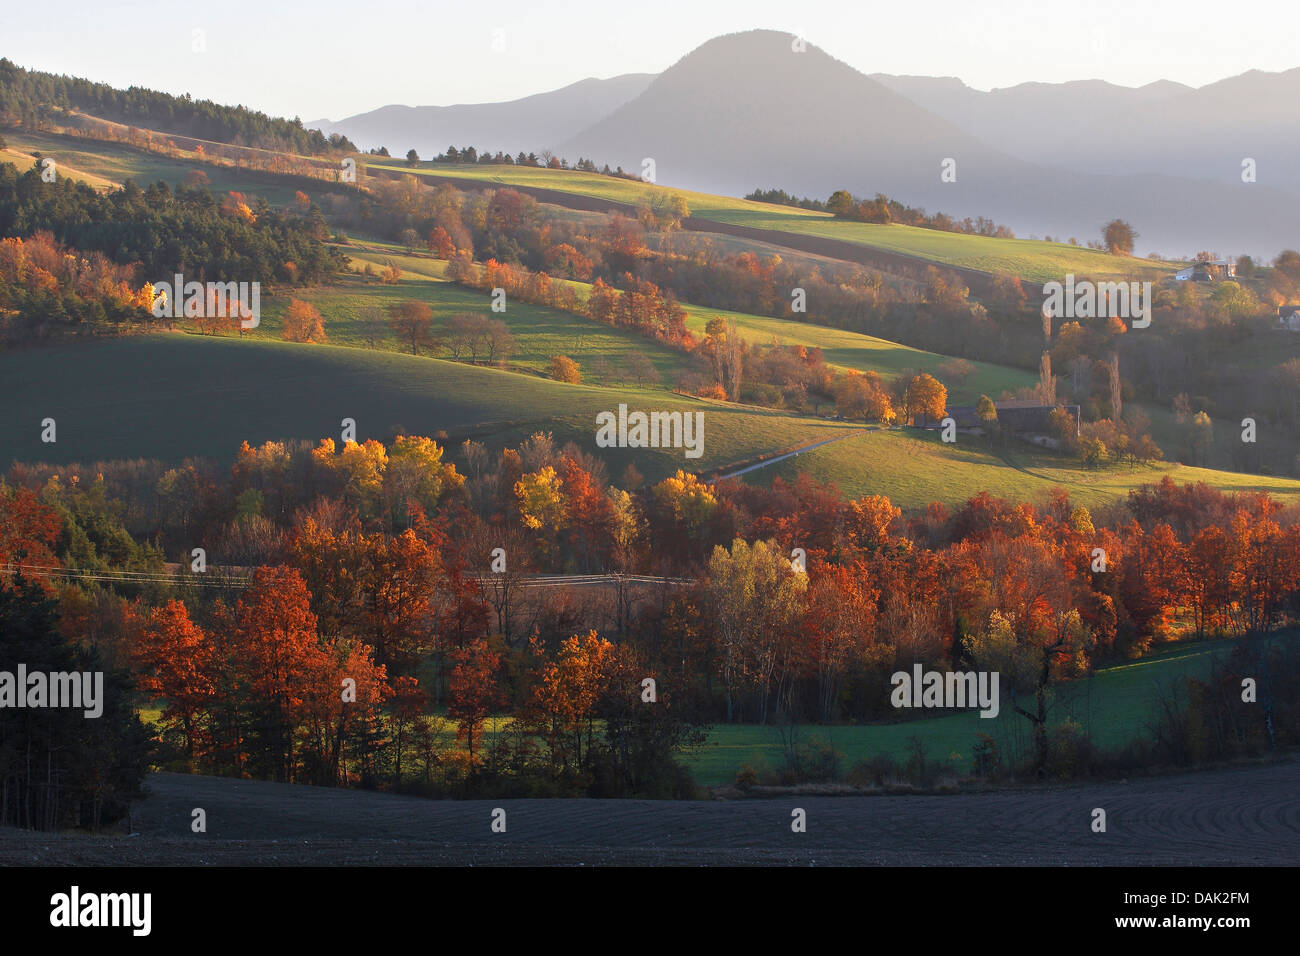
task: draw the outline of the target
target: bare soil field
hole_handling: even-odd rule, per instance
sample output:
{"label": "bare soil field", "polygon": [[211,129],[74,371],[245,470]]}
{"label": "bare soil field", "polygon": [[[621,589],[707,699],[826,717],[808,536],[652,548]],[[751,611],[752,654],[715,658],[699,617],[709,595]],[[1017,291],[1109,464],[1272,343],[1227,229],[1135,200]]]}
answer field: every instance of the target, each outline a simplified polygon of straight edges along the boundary
{"label": "bare soil field", "polygon": [[[18,865],[479,865],[1065,865],[1294,865],[1300,858],[1300,760],[1271,765],[1102,784],[945,796],[797,797],[727,801],[503,800],[451,801],[263,782],[167,774],[150,775],[147,798],[134,809],[131,834],[43,834],[0,829],[0,865]],[[207,833],[191,833],[191,812],[198,806],[207,812]],[[807,832],[791,832],[792,809],[806,810]],[[1107,832],[1091,832],[1092,810],[1106,809]],[[490,831],[495,807],[506,810],[506,833]]]}

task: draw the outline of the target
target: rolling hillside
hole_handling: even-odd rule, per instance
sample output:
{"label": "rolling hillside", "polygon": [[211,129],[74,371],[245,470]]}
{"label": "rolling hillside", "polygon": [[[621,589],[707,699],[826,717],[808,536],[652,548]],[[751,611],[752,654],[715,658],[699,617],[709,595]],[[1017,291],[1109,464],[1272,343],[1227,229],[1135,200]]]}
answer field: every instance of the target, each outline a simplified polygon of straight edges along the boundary
{"label": "rolling hillside", "polygon": [[[710,222],[772,232],[769,241],[781,246],[783,233],[834,240],[911,257],[928,262],[990,274],[1005,273],[1038,283],[1060,278],[1067,273],[1104,278],[1133,278],[1156,279],[1171,274],[1178,265],[1141,258],[1122,258],[1068,243],[1023,239],[999,239],[904,226],[848,222],[834,219],[831,214],[713,194],[674,189],[688,200],[692,220],[706,231]],[[393,174],[415,174],[437,179],[465,180],[495,187],[516,186],[634,206],[649,199],[659,187],[625,179],[577,171],[505,166],[422,165],[416,170],[394,161],[378,161],[368,156],[367,167]],[[563,196],[549,198],[562,203]]]}
{"label": "rolling hillside", "polygon": [[[469,437],[495,444],[518,441],[537,430],[552,431],[558,441],[575,440],[594,452],[595,415],[627,403],[631,409],[704,411],[704,456],[686,460],[682,449],[613,449],[603,453],[616,475],[632,461],[646,477],[656,480],[676,470],[718,466],[853,430],[852,425],[691,399],[657,390],[566,385],[532,376],[428,358],[334,346],[309,346],[270,341],[162,333],[0,354],[0,442],[6,468],[13,460],[87,464],[111,458],[158,458],[176,462],[189,455],[231,460],[242,441],[337,437],[343,417],[356,419],[358,439],[376,438],[385,441],[399,433],[431,435],[444,430],[451,444]],[[41,442],[41,421],[56,419],[57,443]]]}
{"label": "rolling hillside", "polygon": [[[907,430],[860,432],[860,425],[686,398],[659,389],[565,385],[533,376],[421,357],[343,347],[164,333],[0,354],[0,447],[5,448],[4,466],[14,461],[92,464],[95,460],[203,456],[229,461],[243,440],[317,439],[338,434],[341,418],[355,418],[360,439],[444,432],[449,445],[470,437],[496,446],[519,441],[538,430],[551,431],[558,441],[572,440],[605,458],[614,476],[632,462],[651,481],[680,469],[707,472],[776,455],[824,439],[856,435],[751,473],[746,480],[769,481],[776,473],[792,479],[799,468],[852,494],[883,493],[904,507],[922,507],[934,499],[956,504],[981,490],[1031,499],[1062,482],[1085,503],[1114,498],[1136,484],[1160,478],[1164,468],[1090,471],[1037,461],[1024,472],[972,446],[946,447]],[[705,412],[704,456],[687,460],[680,449],[595,449],[595,413],[616,410],[620,402],[632,408]],[[1300,482],[1198,469],[1170,468],[1178,480],[1202,480],[1223,489],[1265,488],[1287,501],[1300,498]],[[58,442],[41,442],[41,421],[55,418]]]}
{"label": "rolling hillside", "polygon": [[[658,371],[663,387],[671,389],[680,373],[693,365],[691,358],[680,351],[625,330],[613,328],[564,311],[515,302],[503,313],[491,315],[504,321],[521,347],[509,360],[510,366],[545,373],[552,355],[561,354],[574,358],[589,375],[597,358],[604,358],[616,366],[636,353],[647,357]],[[446,262],[425,257],[347,248],[354,265],[395,263],[404,270],[403,278],[395,285],[382,285],[348,276],[335,286],[308,289],[294,294],[322,311],[331,344],[368,346],[361,318],[364,308],[412,298],[428,303],[438,319],[457,312],[487,312],[487,296],[442,280]],[[826,362],[834,367],[876,372],[887,378],[919,369],[946,379],[940,368],[950,357],[847,330],[682,303],[687,312],[687,329],[700,336],[711,317],[734,318],[743,335],[752,345],[790,344],[822,349]],[[972,403],[983,393],[994,397],[1034,383],[1034,377],[1025,371],[989,363],[972,363],[976,371],[966,381],[948,381],[953,402]],[[266,302],[261,326],[247,337],[278,339],[285,297]],[[377,344],[381,348],[404,352],[405,348],[383,327]],[[584,297],[591,287],[584,283],[570,282]]]}
{"label": "rolling hillside", "polygon": [[982,438],[961,436],[954,445],[944,445],[933,432],[921,434],[909,429],[872,430],[810,451],[745,475],[747,482],[768,483],[777,476],[791,482],[804,470],[824,481],[834,481],[847,495],[882,494],[904,508],[922,507],[932,501],[961,502],[983,490],[1012,500],[1043,501],[1055,485],[1065,487],[1074,501],[1091,507],[1116,501],[1140,484],[1157,482],[1167,475],[1179,483],[1203,482],[1222,491],[1264,491],[1284,503],[1300,503],[1300,480],[1265,476],[1163,463],[1134,467],[1123,465],[1089,470],[1070,460],[1036,452],[1026,444],[993,451]]}

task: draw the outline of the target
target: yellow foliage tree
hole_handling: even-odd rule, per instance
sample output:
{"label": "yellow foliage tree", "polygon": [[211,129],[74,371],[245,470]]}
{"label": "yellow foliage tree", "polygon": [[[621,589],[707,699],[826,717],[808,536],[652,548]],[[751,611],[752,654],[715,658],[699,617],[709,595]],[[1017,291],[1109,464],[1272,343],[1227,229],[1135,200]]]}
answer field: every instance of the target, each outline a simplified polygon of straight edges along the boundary
{"label": "yellow foliage tree", "polygon": [[536,530],[545,527],[558,530],[563,520],[563,503],[560,493],[562,482],[553,467],[548,465],[536,472],[523,475],[515,484],[514,489],[519,505],[521,520],[526,527]]}
{"label": "yellow foliage tree", "polygon": [[685,525],[691,534],[697,533],[712,515],[718,503],[710,485],[701,484],[696,475],[678,470],[674,476],[665,479],[653,488],[653,495],[660,507],[671,513],[676,521]]}
{"label": "yellow foliage tree", "polygon": [[310,304],[295,298],[291,300],[284,314],[282,326],[282,338],[287,341],[302,343],[323,343],[327,340],[321,313]]}

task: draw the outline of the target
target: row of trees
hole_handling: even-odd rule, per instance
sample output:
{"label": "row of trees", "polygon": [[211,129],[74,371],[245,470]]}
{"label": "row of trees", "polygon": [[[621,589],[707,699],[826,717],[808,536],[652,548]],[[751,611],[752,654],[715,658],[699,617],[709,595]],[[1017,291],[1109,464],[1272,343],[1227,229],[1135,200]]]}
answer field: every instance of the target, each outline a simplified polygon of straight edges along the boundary
{"label": "row of trees", "polygon": [[[999,670],[1016,694],[1011,703],[1030,723],[1038,768],[1045,757],[1055,689],[1102,661],[1133,655],[1186,629],[1203,635],[1265,632],[1295,618],[1300,607],[1300,524],[1264,495],[1225,496],[1203,486],[1151,485],[1095,516],[1058,491],[1040,507],[980,495],[951,510],[937,504],[907,517],[881,495],[850,500],[806,478],[759,489],[733,481],[710,485],[682,471],[650,486],[631,470],[615,485],[585,453],[539,435],[495,458],[471,442],[461,448],[464,473],[442,462],[442,448],[423,438],[298,450],[275,444],[242,448],[229,479],[193,466],[158,483],[171,514],[161,540],[182,557],[201,540],[214,566],[243,568],[244,581],[189,574],[170,580],[138,553],[112,558],[117,516],[132,510],[70,480],[5,491],[0,565],[80,567],[92,536],[108,564],[155,569],[118,584],[52,587],[71,637],[90,635],[109,659],[134,667],[147,693],[164,703],[177,758],[215,771],[330,783],[415,783],[540,787],[556,792],[646,792],[631,764],[655,767],[654,779],[680,782],[671,755],[707,720],[873,720],[891,716],[889,674],[909,665]],[[587,604],[566,592],[523,590],[523,572],[561,569],[654,572],[693,580],[676,589],[637,591],[625,581]],[[509,733],[483,734],[490,716],[506,712],[518,719]],[[655,680],[661,699],[654,706],[642,697],[644,678]],[[30,483],[39,469],[12,475]]]}
{"label": "row of trees", "polygon": [[907,206],[880,193],[870,200],[859,200],[846,190],[836,190],[828,199],[824,208],[838,218],[854,221],[885,224],[896,223],[944,231],[1002,238],[1015,238],[1015,234],[1006,226],[998,224],[983,216],[973,219],[955,220],[942,212],[928,215],[924,209]]}

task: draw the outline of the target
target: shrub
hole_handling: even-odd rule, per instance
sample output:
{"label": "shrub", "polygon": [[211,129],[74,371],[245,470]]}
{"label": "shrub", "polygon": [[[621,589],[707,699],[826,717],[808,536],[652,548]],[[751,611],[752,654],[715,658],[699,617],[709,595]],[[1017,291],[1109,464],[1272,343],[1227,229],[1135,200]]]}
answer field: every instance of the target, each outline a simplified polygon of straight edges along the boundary
{"label": "shrub", "polygon": [[581,370],[576,362],[569,357],[560,355],[551,357],[549,373],[552,379],[570,384],[580,384],[582,380]]}

